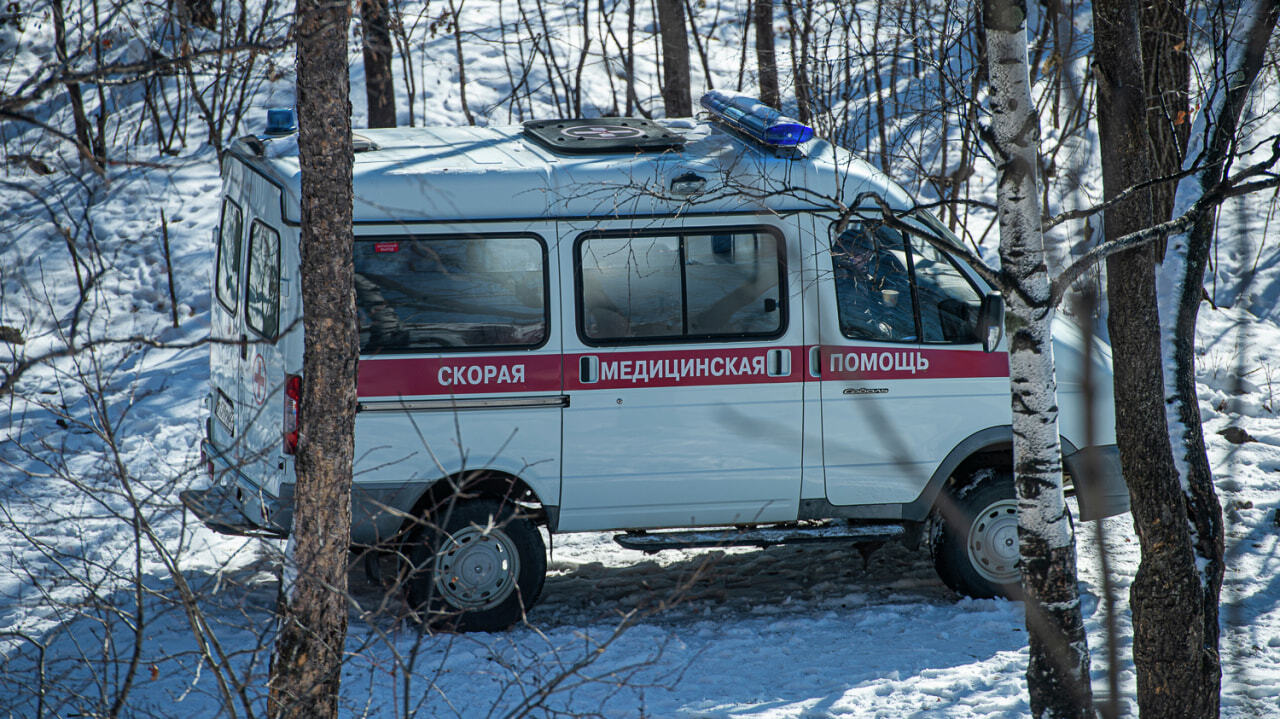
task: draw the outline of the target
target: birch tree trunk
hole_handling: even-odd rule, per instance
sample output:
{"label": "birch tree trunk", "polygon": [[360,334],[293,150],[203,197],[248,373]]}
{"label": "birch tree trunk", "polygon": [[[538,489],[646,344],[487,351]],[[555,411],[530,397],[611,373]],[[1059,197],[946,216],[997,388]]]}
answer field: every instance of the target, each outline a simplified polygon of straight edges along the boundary
{"label": "birch tree trunk", "polygon": [[[1220,698],[1221,682],[1219,603],[1224,571],[1224,532],[1222,514],[1205,448],[1195,380],[1195,334],[1197,317],[1203,294],[1203,279],[1216,228],[1215,212],[1201,214],[1189,232],[1171,236],[1158,280],[1168,432],[1186,503],[1193,546],[1202,566],[1200,579],[1203,602],[1203,661],[1200,668],[1203,691]],[[1227,163],[1235,151],[1235,137],[1246,100],[1263,64],[1267,43],[1275,28],[1280,10],[1280,0],[1254,0],[1241,9],[1233,32],[1226,38],[1227,46],[1217,49],[1208,98],[1192,129],[1184,169],[1201,168],[1178,183],[1174,211],[1184,212],[1224,177]],[[1207,716],[1217,716],[1220,702],[1214,701]]]}
{"label": "birch tree trunk", "polygon": [[336,717],[347,620],[347,558],[350,541],[350,506],[358,340],[356,331],[352,247],[352,146],[346,37],[350,19],[350,4],[318,0],[297,0],[297,94],[301,180],[301,290],[305,336],[294,518],[281,589],[280,627],[270,668],[268,716],[311,718]]}
{"label": "birch tree trunk", "polygon": [[[1187,522],[1187,513],[1167,429],[1155,283],[1157,248],[1149,244],[1112,255],[1107,260],[1110,335],[1113,347],[1116,432],[1123,472],[1129,486],[1132,515],[1141,550],[1141,560],[1129,595],[1134,627],[1133,653],[1137,674],[1138,701],[1142,714],[1156,718],[1215,716],[1217,699],[1200,680],[1204,648],[1204,605]],[[1099,128],[1105,201],[1149,179],[1157,167],[1148,130],[1138,0],[1108,0],[1093,4]],[[1154,193],[1148,188],[1108,208],[1104,214],[1105,239],[1110,242],[1126,234],[1159,223]]]}
{"label": "birch tree trunk", "polygon": [[1038,122],[1031,99],[1027,55],[1025,0],[985,0],[983,14],[989,66],[992,124],[998,169],[1001,277],[1007,300],[1015,480],[1019,507],[1019,542],[1030,651],[1027,679],[1033,717],[1092,717],[1088,648],[1078,596],[1074,539],[1063,496],[1061,454],[1051,329],[1053,308],[1040,223],[1037,172]]}
{"label": "birch tree trunk", "polygon": [[683,0],[656,0],[662,45],[663,81],[662,92],[667,117],[690,117],[693,113],[690,84],[690,65],[688,41]]}

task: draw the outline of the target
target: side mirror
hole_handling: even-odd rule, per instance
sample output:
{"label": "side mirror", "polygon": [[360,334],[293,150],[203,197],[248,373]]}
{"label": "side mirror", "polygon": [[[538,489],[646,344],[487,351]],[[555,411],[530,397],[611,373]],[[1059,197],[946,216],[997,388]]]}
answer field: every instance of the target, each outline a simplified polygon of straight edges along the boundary
{"label": "side mirror", "polygon": [[992,292],[983,297],[979,314],[977,331],[985,352],[994,352],[1003,338],[1004,332],[1004,320],[1005,308],[1002,295],[997,292]]}

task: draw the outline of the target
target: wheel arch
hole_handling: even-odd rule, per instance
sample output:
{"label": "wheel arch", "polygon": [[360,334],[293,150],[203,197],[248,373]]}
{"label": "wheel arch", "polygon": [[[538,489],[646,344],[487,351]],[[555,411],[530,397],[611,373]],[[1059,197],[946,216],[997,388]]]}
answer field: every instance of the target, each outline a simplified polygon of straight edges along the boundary
{"label": "wheel arch", "polygon": [[423,488],[402,521],[400,536],[407,537],[418,522],[447,508],[451,500],[458,498],[487,498],[520,506],[526,510],[536,524],[546,525],[554,531],[558,507],[545,505],[534,489],[518,475],[496,469],[486,468],[465,470],[441,477]]}
{"label": "wheel arch", "polygon": [[937,499],[943,490],[951,488],[955,481],[955,477],[969,474],[965,469],[976,468],[999,458],[1006,458],[1005,463],[1012,464],[1013,433],[1011,425],[999,425],[980,430],[970,435],[957,444],[935,469],[924,489],[914,501],[903,505],[902,514],[904,520],[925,521],[934,509]]}
{"label": "wheel arch", "polygon": [[[926,519],[935,506],[940,493],[945,489],[959,489],[955,485],[972,475],[972,470],[986,466],[999,466],[1012,467],[1013,434],[1011,425],[999,425],[980,430],[958,443],[936,468],[925,488],[916,500],[903,506],[903,519],[918,521]],[[1060,436],[1061,452],[1064,458],[1075,454],[1078,448],[1066,438]],[[1064,469],[1068,469],[1064,461]]]}

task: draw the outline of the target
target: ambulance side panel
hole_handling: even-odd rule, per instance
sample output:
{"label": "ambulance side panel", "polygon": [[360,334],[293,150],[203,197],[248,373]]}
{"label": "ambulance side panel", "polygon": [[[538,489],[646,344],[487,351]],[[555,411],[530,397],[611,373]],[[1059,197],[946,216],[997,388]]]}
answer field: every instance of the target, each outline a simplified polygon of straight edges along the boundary
{"label": "ambulance side panel", "polygon": [[559,225],[565,353],[564,463],[561,531],[701,526],[794,520],[797,516],[804,430],[803,314],[800,247],[803,241],[794,222],[769,215],[688,216],[564,222]]}

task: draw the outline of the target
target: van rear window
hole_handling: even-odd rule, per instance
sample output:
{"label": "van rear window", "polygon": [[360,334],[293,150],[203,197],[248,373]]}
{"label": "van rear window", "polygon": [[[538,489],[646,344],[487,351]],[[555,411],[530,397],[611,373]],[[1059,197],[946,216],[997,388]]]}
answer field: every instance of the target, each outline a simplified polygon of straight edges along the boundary
{"label": "van rear window", "polygon": [[547,339],[548,318],[546,254],[542,241],[530,236],[511,237],[473,236],[433,237],[399,237],[358,238],[354,248],[355,284],[361,352],[366,354],[536,347]]}
{"label": "van rear window", "polygon": [[255,220],[251,227],[249,244],[246,303],[246,319],[249,326],[267,339],[275,339],[279,326],[280,237],[278,232],[259,221]]}
{"label": "van rear window", "polygon": [[216,295],[221,303],[234,315],[238,304],[242,222],[242,213],[238,206],[228,199],[224,201],[221,227],[217,251]]}

